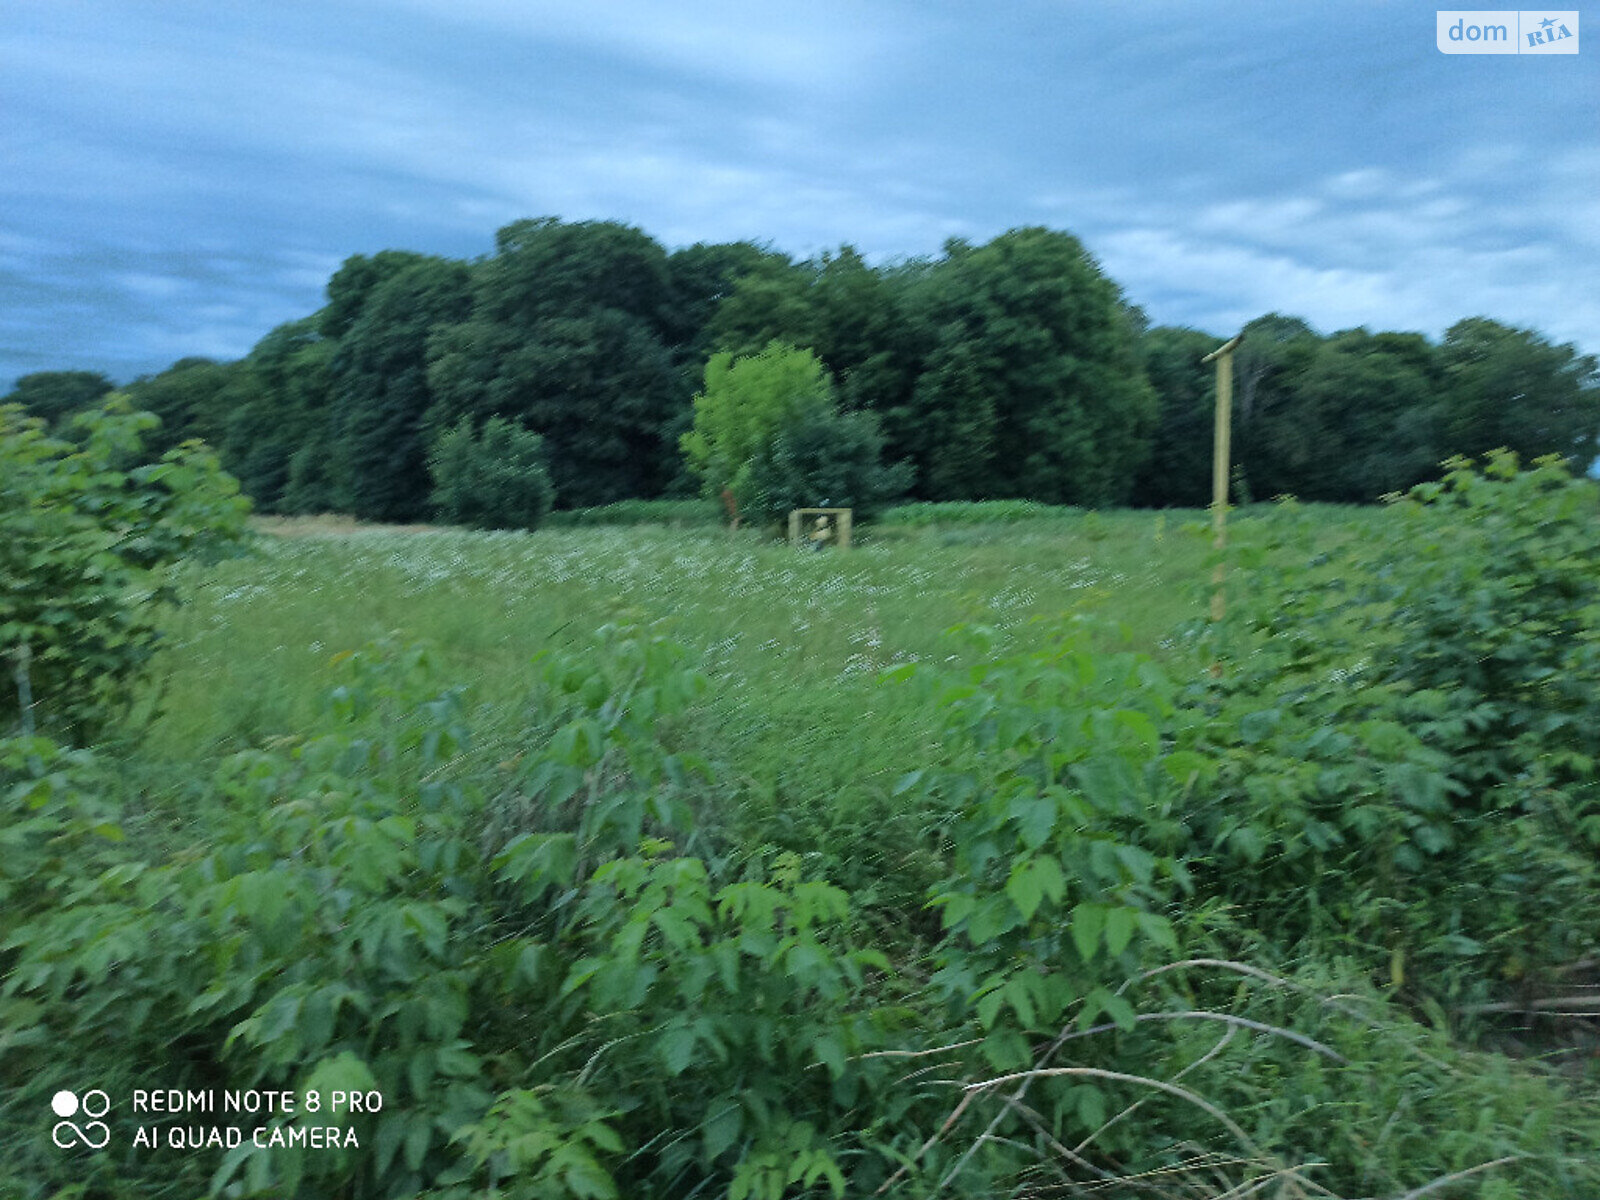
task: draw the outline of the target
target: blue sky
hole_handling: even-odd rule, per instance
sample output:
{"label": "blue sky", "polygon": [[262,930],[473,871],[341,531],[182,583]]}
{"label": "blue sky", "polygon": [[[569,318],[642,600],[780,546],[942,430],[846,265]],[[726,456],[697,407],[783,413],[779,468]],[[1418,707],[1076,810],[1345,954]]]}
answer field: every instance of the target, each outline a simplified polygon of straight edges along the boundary
{"label": "blue sky", "polygon": [[1071,230],[1156,323],[1190,324],[1224,335],[1267,310],[1302,315],[1324,332],[1357,325],[1439,334],[1459,317],[1485,314],[1600,353],[1600,17],[1580,54],[1444,56],[1435,47],[1435,9],[1404,0],[1361,3],[1005,2],[810,0],[805,5],[726,0],[5,0],[0,30],[0,389],[34,369],[98,369],[122,382],[188,355],[237,358],[274,325],[315,310],[328,276],[347,255],[396,247],[468,258],[489,252],[495,228],[522,216],[625,220],[670,246],[751,237],[801,257],[849,241],[874,261],[935,253],[950,235],[980,241],[1020,224]]}

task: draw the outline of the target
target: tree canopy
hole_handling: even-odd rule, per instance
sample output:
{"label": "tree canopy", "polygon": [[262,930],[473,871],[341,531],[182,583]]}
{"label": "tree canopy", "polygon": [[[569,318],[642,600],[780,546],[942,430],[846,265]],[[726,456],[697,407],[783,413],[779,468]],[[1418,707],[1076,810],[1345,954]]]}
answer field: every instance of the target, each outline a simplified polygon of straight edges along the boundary
{"label": "tree canopy", "polygon": [[[849,244],[800,261],[758,242],[699,243],[673,250],[626,223],[536,217],[502,227],[489,254],[470,263],[396,249],[351,256],[330,277],[324,308],[273,329],[239,362],[189,358],[127,387],[136,405],[161,417],[160,448],[197,436],[210,443],[263,512],[345,511],[372,520],[415,520],[434,510],[426,461],[445,431],[497,418],[542,439],[556,507],[573,508],[729,486],[752,501],[750,467],[760,457],[766,481],[816,477],[823,442],[836,440],[832,470],[876,447],[877,465],[919,500],[1018,498],[1064,504],[1202,505],[1209,499],[1214,372],[1199,362],[1224,336],[1149,324],[1075,237],[1058,229],[1017,228],[979,245],[952,238],[936,256],[873,264]],[[1360,328],[1323,335],[1294,315],[1268,313],[1250,322],[1234,363],[1236,499],[1291,493],[1304,499],[1363,502],[1438,475],[1443,459],[1506,447],[1528,459],[1555,452],[1581,471],[1600,454],[1600,376],[1594,356],[1482,316],[1459,321],[1437,343],[1421,334]],[[787,369],[806,374],[796,395],[827,396],[803,419],[787,415],[778,455],[767,408],[721,417],[717,445],[698,432],[696,392],[725,387],[735,362],[770,395]],[[95,372],[44,371],[23,377],[6,400],[58,425],[114,386]],[[762,426],[762,457],[737,440],[740,421]],[[771,359],[774,343],[805,354],[783,367]]]}

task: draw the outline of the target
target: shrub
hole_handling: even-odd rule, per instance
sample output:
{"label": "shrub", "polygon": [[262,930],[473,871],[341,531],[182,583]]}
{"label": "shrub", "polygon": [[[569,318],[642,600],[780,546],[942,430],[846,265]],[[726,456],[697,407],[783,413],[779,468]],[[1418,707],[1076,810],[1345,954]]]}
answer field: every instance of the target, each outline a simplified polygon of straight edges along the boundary
{"label": "shrub", "polygon": [[912,471],[909,464],[881,465],[883,436],[873,413],[840,413],[832,379],[815,353],[774,341],[761,354],[734,359],[730,354],[715,354],[706,366],[704,391],[695,397],[694,427],[680,439],[689,470],[701,479],[704,495],[714,498],[731,493],[741,517],[760,523],[776,521],[795,507],[851,506],[869,515],[907,489]]}
{"label": "shrub", "polygon": [[158,424],[151,414],[133,412],[122,398],[74,418],[81,445],[46,437],[42,423],[12,405],[0,408],[0,651],[6,656],[15,688],[0,707],[0,720],[29,732],[36,727],[91,739],[126,702],[158,645],[161,607],[177,598],[167,570],[184,558],[209,558],[236,552],[245,544],[248,503],[201,442],[185,442],[155,462],[140,463],[143,435]]}
{"label": "shrub", "polygon": [[1572,478],[1556,458],[1519,472],[1514,456],[1499,452],[1480,466],[1453,459],[1442,483],[1421,485],[1398,503],[1399,535],[1356,542],[1332,554],[1305,547],[1288,567],[1257,570],[1236,606],[1241,642],[1224,677],[1196,689],[1185,739],[1206,758],[1193,822],[1210,861],[1201,875],[1277,941],[1344,953],[1423,995],[1465,1001],[1593,952],[1600,926],[1600,783],[1600,548],[1594,539],[1597,485]]}
{"label": "shrub", "polygon": [[694,426],[679,439],[689,471],[700,479],[704,495],[714,499],[730,491],[742,512],[755,499],[750,477],[753,462],[781,428],[808,412],[832,411],[837,405],[833,385],[824,365],[812,352],[773,341],[761,354],[737,358],[727,352],[714,355],[706,364],[703,391],[694,397]]}
{"label": "shrub", "polygon": [[914,468],[908,462],[885,466],[881,460],[884,441],[876,415],[864,412],[844,413],[828,409],[803,413],[780,428],[750,461],[748,515],[758,521],[776,521],[797,507],[852,507],[857,520],[870,519],[909,488]]}
{"label": "shrub", "polygon": [[438,437],[428,464],[434,483],[432,502],[438,515],[447,522],[482,528],[537,529],[550,509],[554,490],[546,465],[543,438],[503,418],[491,417],[475,436],[470,418],[465,418]]}

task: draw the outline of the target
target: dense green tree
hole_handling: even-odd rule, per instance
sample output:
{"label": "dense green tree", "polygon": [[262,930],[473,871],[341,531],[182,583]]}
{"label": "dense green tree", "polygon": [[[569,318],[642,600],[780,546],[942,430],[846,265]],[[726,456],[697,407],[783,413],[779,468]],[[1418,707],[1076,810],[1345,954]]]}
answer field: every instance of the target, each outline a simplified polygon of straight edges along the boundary
{"label": "dense green tree", "polygon": [[137,380],[125,390],[136,407],[154,414],[162,420],[160,428],[151,432],[147,441],[154,450],[161,451],[190,438],[203,439],[225,455],[223,436],[230,410],[240,402],[240,364],[223,363],[203,357],[187,357],[158,374]]}
{"label": "dense green tree", "polygon": [[917,468],[917,496],[934,501],[987,498],[997,493],[995,449],[1002,408],[1003,368],[997,357],[980,339],[964,337],[954,330],[935,349],[917,379],[910,404],[890,414],[894,449],[910,455]]}
{"label": "dense green tree", "polygon": [[112,381],[100,373],[85,371],[44,371],[22,376],[0,403],[22,405],[29,415],[53,424],[61,424],[64,418],[93,407],[116,387]]}
{"label": "dense green tree", "polygon": [[1572,344],[1555,345],[1536,333],[1480,317],[1462,320],[1449,329],[1439,353],[1444,382],[1438,418],[1444,449],[1451,454],[1476,455],[1498,447],[1511,449],[1526,459],[1554,452],[1579,471],[1587,470],[1600,450],[1600,365],[1594,355],[1580,355]]}
{"label": "dense green tree", "polygon": [[737,357],[727,352],[716,354],[706,363],[704,389],[694,397],[694,424],[680,442],[690,470],[701,482],[705,496],[716,498],[730,492],[741,512],[755,505],[757,498],[752,476],[756,458],[766,452],[780,431],[804,419],[836,410],[835,387],[825,367],[812,351],[773,341],[759,354]]}
{"label": "dense green tree", "polygon": [[518,222],[499,231],[496,255],[475,269],[471,318],[438,331],[431,345],[429,379],[436,398],[427,422],[436,431],[453,425],[464,415],[479,421],[498,414],[545,437],[560,505],[568,507],[597,505],[625,498],[657,495],[678,471],[669,437],[677,411],[688,408],[691,389],[662,334],[673,293],[665,251],[639,230],[609,222],[565,224],[550,218]]}
{"label": "dense green tree", "polygon": [[599,309],[577,316],[543,318],[526,327],[476,319],[441,331],[433,344],[430,377],[438,401],[427,420],[431,429],[443,428],[465,415],[478,419],[497,414],[521,423],[547,439],[559,502],[566,507],[599,505],[620,499],[656,495],[677,470],[666,458],[663,442],[675,405],[688,406],[668,351],[643,323],[618,310]]}
{"label": "dense green tree", "polygon": [[819,336],[817,351],[839,381],[842,406],[850,410],[872,410],[889,422],[909,402],[926,347],[909,320],[908,299],[917,268],[891,267],[880,271],[869,266],[852,246],[845,245],[835,254],[823,254],[817,268],[813,290]]}
{"label": "dense green tree", "polygon": [[613,310],[631,315],[657,331],[671,296],[671,282],[666,253],[659,243],[639,229],[616,222],[565,222],[548,217],[516,221],[496,233],[496,254],[481,266],[475,291],[474,316],[524,328],[540,320],[578,316],[597,310]]}
{"label": "dense green tree", "polygon": [[1150,456],[1139,473],[1132,499],[1142,505],[1199,507],[1210,503],[1212,496],[1213,448],[1215,413],[1215,369],[1201,360],[1227,339],[1187,328],[1160,327],[1147,331],[1141,340],[1144,370],[1158,399],[1158,415],[1152,435]]}
{"label": "dense green tree", "polygon": [[978,249],[951,242],[921,287],[921,319],[934,328],[936,341],[912,408],[925,425],[937,425],[953,410],[955,430],[990,436],[987,443],[960,448],[959,454],[985,464],[981,471],[949,471],[938,461],[945,438],[931,437],[915,450],[920,476],[919,492],[933,498],[939,478],[962,478],[972,497],[1026,497],[1053,503],[1108,504],[1127,499],[1156,415],[1156,399],[1140,369],[1133,321],[1116,286],[1104,276],[1075,237],[1041,228],[1011,230]]}
{"label": "dense green tree", "polygon": [[325,337],[337,339],[347,334],[376,288],[403,270],[429,261],[429,256],[407,251],[385,250],[371,256],[353,255],[346,260],[330,279],[326,288],[328,302],[315,318],[319,332]]}
{"label": "dense green tree", "polygon": [[491,418],[475,433],[469,418],[464,418],[454,427],[442,433],[435,443],[427,461],[434,485],[432,501],[438,515],[447,522],[484,528],[537,529],[550,508],[554,490],[546,465],[543,439],[501,418]]}
{"label": "dense green tree", "polygon": [[446,259],[429,259],[404,267],[374,288],[328,364],[334,405],[330,425],[335,495],[339,507],[367,520],[412,521],[426,513],[430,485],[426,465],[424,418],[434,401],[428,385],[427,350],[430,336],[439,328],[464,320],[471,303],[468,266]]}
{"label": "dense green tree", "polygon": [[730,293],[720,302],[708,327],[708,341],[718,350],[740,356],[759,354],[774,340],[816,351],[822,339],[822,326],[813,289],[815,274],[812,264],[795,263],[783,256],[765,258],[736,280]]}
{"label": "dense green tree", "polygon": [[672,345],[683,348],[684,356],[694,362],[697,375],[704,362],[715,349],[709,327],[719,307],[732,293],[739,279],[769,262],[787,263],[788,259],[779,253],[747,241],[728,243],[698,243],[672,252],[668,259],[670,299],[665,316],[665,332]]}
{"label": "dense green tree", "polygon": [[750,500],[745,515],[756,521],[776,521],[797,507],[850,507],[857,520],[870,518],[905,494],[914,476],[910,462],[884,465],[884,439],[877,415],[867,411],[842,412],[832,406],[804,409],[776,429],[772,437],[754,453],[748,478]]}
{"label": "dense green tree", "polygon": [[1300,400],[1300,380],[1319,350],[1320,338],[1303,319],[1271,313],[1250,322],[1244,329],[1244,341],[1234,355],[1233,449],[1234,485],[1230,495],[1236,503],[1288,493],[1313,498],[1305,489],[1318,456],[1327,449],[1326,432],[1321,426],[1321,414],[1308,412]]}
{"label": "dense green tree", "polygon": [[[544,438],[561,507],[690,492],[702,483],[678,448],[695,423],[694,394],[714,353],[756,359],[774,342],[810,351],[823,368],[837,411],[873,413],[882,458],[915,464],[914,493],[922,499],[1025,498],[1058,503],[1204,504],[1209,498],[1214,371],[1198,362],[1220,340],[1191,330],[1153,329],[1071,235],[1042,228],[1015,229],[979,246],[952,238],[938,256],[873,267],[848,243],[802,263],[757,242],[699,243],[668,253],[651,236],[625,223],[518,220],[497,232],[494,254],[470,264],[396,250],[349,257],[329,280],[324,309],[272,331],[238,364],[188,358],[129,387],[139,405],[161,416],[160,446],[193,436],[209,441],[265,512],[341,507],[372,519],[414,519],[427,509],[426,445],[466,417],[475,429],[497,416]],[[1323,339],[1301,319],[1272,313],[1251,322],[1234,361],[1234,499],[1292,493],[1308,499],[1364,501],[1430,477],[1445,456],[1507,446],[1528,458],[1553,451],[1586,468],[1600,448],[1600,374],[1594,357],[1482,317],[1459,322],[1437,348],[1421,335],[1350,330]],[[112,382],[92,372],[41,372],[25,377],[7,399],[53,422],[99,399]],[[864,444],[862,428],[836,426],[853,448]],[[818,417],[797,447],[834,418]]]}
{"label": "dense green tree", "polygon": [[1436,385],[1431,346],[1420,334],[1370,333],[1363,328],[1338,333],[1320,344],[1296,383],[1301,423],[1318,437],[1319,445],[1304,466],[1296,493],[1307,498],[1343,502],[1369,502],[1384,494],[1402,491],[1436,473],[1441,456],[1434,427]]}
{"label": "dense green tree", "polygon": [[[322,335],[318,316],[279,326],[259,342],[241,366],[249,373],[250,399],[234,406],[228,415],[224,443],[226,461],[262,510],[280,512],[314,511],[329,506],[334,498],[326,485],[326,471],[307,473],[313,463],[326,461],[331,436],[330,423],[333,401],[332,365],[341,343]],[[303,455],[297,472],[293,465],[296,455],[305,447],[316,447],[314,454]]]}

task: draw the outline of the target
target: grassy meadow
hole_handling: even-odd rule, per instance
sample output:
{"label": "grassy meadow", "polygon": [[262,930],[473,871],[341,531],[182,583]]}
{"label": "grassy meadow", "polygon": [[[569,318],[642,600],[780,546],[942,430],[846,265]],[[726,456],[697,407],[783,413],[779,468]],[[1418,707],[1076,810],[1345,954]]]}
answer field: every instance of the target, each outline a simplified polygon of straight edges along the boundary
{"label": "grassy meadow", "polygon": [[[881,683],[881,672],[910,662],[954,666],[1046,647],[1068,626],[1085,626],[1093,646],[1142,652],[1184,671],[1192,665],[1180,634],[1208,605],[1210,528],[1204,512],[1096,513],[1029,506],[911,506],[863,535],[849,552],[798,552],[758,531],[672,524],[602,525],[491,533],[421,527],[370,527],[328,518],[258,520],[258,554],[193,574],[157,666],[160,714],[141,736],[141,758],[179,769],[306,728],[339,678],[338,657],[380,638],[422,645],[438,684],[463,687],[480,738],[514,730],[541,653],[584,651],[604,624],[649,625],[685,647],[711,683],[685,737],[717,766],[724,801],[712,818],[734,837],[818,850],[819,835],[867,842],[826,848],[840,865],[875,873],[884,823],[895,824],[892,784],[936,756],[942,721],[911,689]],[[1237,534],[1273,517],[1266,507],[1234,519]]]}
{"label": "grassy meadow", "polygon": [[1090,618],[1097,642],[1171,659],[1176,629],[1205,610],[1209,532],[1200,514],[1070,513],[1001,524],[871,528],[850,552],[797,552],[754,531],[638,525],[485,533],[445,529],[364,527],[330,521],[262,520],[258,554],[194,574],[158,665],[162,710],[143,740],[149,755],[178,762],[210,756],[304,727],[336,680],[333,657],[385,636],[426,645],[437,680],[466,687],[467,703],[491,711],[526,694],[536,654],[584,647],[606,623],[652,624],[685,647],[711,681],[700,731],[708,752],[749,783],[750,797],[787,805],[855,807],[899,773],[916,768],[937,723],[877,679],[883,669],[909,662],[955,662],[972,653],[972,642],[948,634],[956,626],[990,629],[994,653],[1022,652],[1048,643],[1065,622]]}

